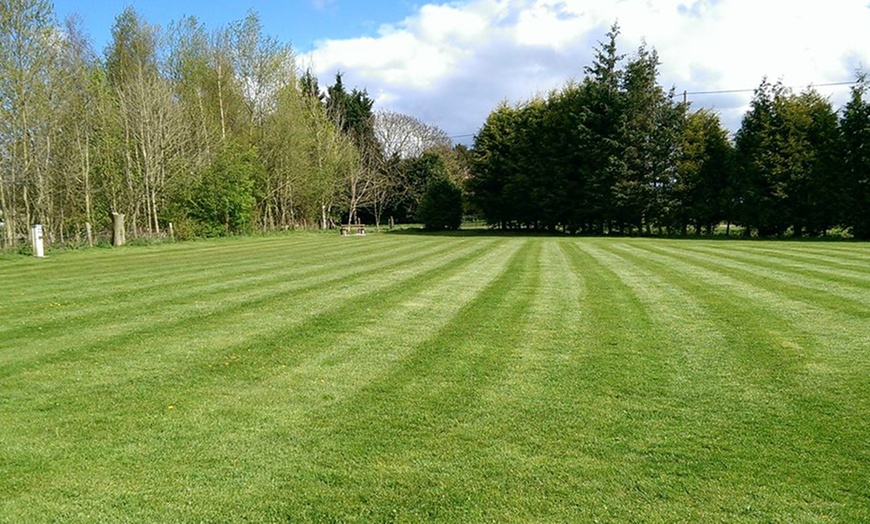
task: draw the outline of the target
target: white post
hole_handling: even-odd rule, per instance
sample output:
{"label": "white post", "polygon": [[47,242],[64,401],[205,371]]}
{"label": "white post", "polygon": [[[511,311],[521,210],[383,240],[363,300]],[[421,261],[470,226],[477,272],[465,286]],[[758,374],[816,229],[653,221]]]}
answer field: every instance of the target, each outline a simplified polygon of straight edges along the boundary
{"label": "white post", "polygon": [[44,257],[43,234],[43,227],[40,223],[32,226],[31,234],[33,245],[33,252],[35,257],[40,258]]}

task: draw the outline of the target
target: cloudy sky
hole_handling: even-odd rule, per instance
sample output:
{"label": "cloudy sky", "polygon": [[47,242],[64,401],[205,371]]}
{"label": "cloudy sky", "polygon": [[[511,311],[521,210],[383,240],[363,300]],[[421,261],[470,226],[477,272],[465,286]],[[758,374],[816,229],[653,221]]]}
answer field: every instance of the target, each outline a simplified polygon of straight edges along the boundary
{"label": "cloudy sky", "polygon": [[99,50],[106,45],[113,18],[130,3],[151,23],[165,25],[183,15],[195,15],[212,28],[243,17],[250,8],[261,15],[265,32],[293,45],[303,67],[310,67],[320,76],[322,86],[331,82],[337,70],[345,73],[345,84],[367,88],[379,107],[404,112],[440,127],[459,140],[467,143],[499,101],[519,102],[581,77],[595,47],[615,20],[621,25],[620,51],[630,55],[644,40],[658,51],[662,63],[660,82],[686,92],[694,107],[709,107],[719,112],[727,126],[736,129],[751,97],[751,91],[700,95],[691,93],[753,89],[765,77],[799,89],[812,84],[838,106],[848,97],[849,87],[824,85],[852,81],[858,68],[870,69],[870,0],[464,0],[448,2],[317,0],[262,0],[114,1],[61,0],[54,3],[59,17],[78,11]]}

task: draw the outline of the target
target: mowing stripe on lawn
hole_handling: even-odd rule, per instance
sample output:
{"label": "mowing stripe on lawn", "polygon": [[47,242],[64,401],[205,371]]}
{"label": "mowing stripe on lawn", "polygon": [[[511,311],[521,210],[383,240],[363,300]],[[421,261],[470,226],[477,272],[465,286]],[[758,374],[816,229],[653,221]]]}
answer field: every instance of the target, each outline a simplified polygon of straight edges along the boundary
{"label": "mowing stripe on lawn", "polygon": [[[250,412],[255,405],[257,423],[246,426],[243,419],[229,428],[231,447],[203,451],[200,455],[205,462],[226,463],[234,448],[247,449],[265,435],[272,445],[242,460],[271,462],[294,457],[294,468],[255,469],[256,482],[264,487],[258,496],[265,502],[284,498],[289,502],[302,498],[305,494],[292,493],[293,485],[301,479],[311,479],[323,473],[314,463],[323,461],[323,442],[337,441],[342,447],[348,442],[345,438],[318,434],[318,427],[339,420],[333,411],[339,405],[363,406],[368,403],[358,395],[389,380],[387,376],[400,366],[424,343],[460,314],[466,304],[503,269],[506,262],[519,246],[512,244],[481,255],[468,264],[450,269],[441,281],[418,281],[380,298],[394,307],[372,311],[365,322],[352,321],[328,333],[316,329],[313,337],[305,337],[302,331],[288,342],[308,357],[284,367],[267,370],[264,380],[232,389],[239,393],[207,407],[208,419],[219,416],[215,421],[233,420],[236,412]],[[223,497],[214,501],[216,508],[227,511],[240,502],[232,498]],[[187,474],[194,478],[197,474],[199,460],[190,467]],[[209,482],[201,482],[199,488],[207,495]],[[282,488],[291,490],[291,494],[280,495]],[[188,431],[195,433],[199,429],[191,426]]]}
{"label": "mowing stripe on lawn", "polygon": [[773,270],[766,273],[798,273],[801,277],[838,283],[847,287],[862,286],[870,285],[870,271],[859,271],[859,268],[845,268],[839,265],[818,261],[814,262],[805,260],[797,261],[787,256],[774,256],[763,251],[749,250],[724,250],[698,245],[700,246],[679,246],[682,252],[696,252],[703,253],[708,257],[712,254],[717,258],[725,258],[746,263],[748,265],[760,265]]}
{"label": "mowing stripe on lawn", "polygon": [[[870,254],[870,245],[866,242],[844,243],[798,243],[788,242],[784,244],[787,248],[786,251],[804,254],[811,256],[833,257],[840,261],[852,261],[862,264],[866,263]],[[772,242],[766,245],[769,248],[779,244],[776,242]]]}
{"label": "mowing stripe on lawn", "polygon": [[[610,254],[596,253],[611,267],[622,267],[622,275],[629,275],[635,286],[661,289],[659,296],[649,301],[650,308],[674,295],[672,285],[689,293],[717,318],[708,328],[719,327],[728,342],[723,348],[730,349],[721,356],[728,358],[726,368],[736,373],[732,387],[741,393],[737,410],[730,408],[731,423],[736,430],[728,432],[713,441],[722,443],[722,436],[738,451],[738,462],[731,462],[731,479],[745,477],[758,479],[750,494],[771,504],[794,488],[793,479],[802,479],[797,485],[814,487],[814,497],[804,494],[803,504],[794,504],[793,519],[844,518],[861,514],[860,497],[852,496],[849,504],[835,504],[840,487],[854,485],[857,469],[862,461],[862,435],[866,433],[866,412],[861,409],[843,410],[818,391],[820,381],[800,374],[808,358],[797,354],[792,346],[783,347],[782,334],[790,331],[785,318],[758,314],[758,293],[753,293],[742,300],[734,300],[738,295],[714,292],[723,284],[712,283],[709,275],[702,281],[686,277],[689,269],[676,258],[660,260],[646,252],[639,254],[635,245],[609,244]],[[780,469],[772,478],[785,479],[771,485],[763,481],[771,468]],[[855,425],[847,429],[831,423],[838,420],[848,420]],[[763,455],[756,454],[769,443],[778,443]],[[667,307],[666,312],[683,311],[687,309]],[[772,510],[777,506],[763,507],[756,508],[763,512]],[[816,459],[820,455],[827,457],[823,464]],[[687,330],[675,326],[675,331],[682,334]],[[703,349],[703,344],[689,345]]]}
{"label": "mowing stripe on lawn", "polygon": [[[286,300],[303,307],[305,315],[317,310],[311,307],[326,298],[331,303],[339,294],[351,299],[355,290],[347,285],[352,282],[358,288],[362,283],[378,282],[380,273],[407,266],[419,268],[418,262],[431,258],[455,256],[462,251],[436,244],[431,251],[407,250],[413,254],[389,258],[379,257],[366,266],[349,266],[338,271],[327,271],[320,275],[312,274],[306,279],[295,280],[290,277],[265,279],[265,284],[241,291],[232,286],[229,297],[216,290],[214,297],[202,293],[193,304],[188,303],[189,293],[184,293],[180,304],[165,304],[158,311],[150,307],[108,323],[92,316],[93,324],[86,324],[91,334],[90,343],[84,346],[69,346],[58,341],[75,340],[76,333],[66,333],[52,340],[54,347],[47,348],[41,339],[30,340],[24,344],[19,344],[15,355],[20,366],[8,364],[0,371],[5,377],[22,366],[25,373],[28,365],[44,370],[44,364],[52,362],[76,362],[91,353],[98,354],[103,361],[114,352],[123,353],[128,344],[142,345],[150,337],[162,337],[181,328],[180,335],[186,337],[200,331],[206,331],[217,337],[233,337],[239,330],[233,323],[244,322],[248,330],[255,328],[257,334],[280,328],[283,323],[296,320],[289,312],[293,308]],[[479,246],[470,245],[470,249],[484,249]]]}
{"label": "mowing stripe on lawn", "polygon": [[16,318],[11,330],[31,329],[33,338],[0,339],[0,521],[431,522],[651,522],[870,521],[870,388],[866,379],[870,361],[865,245],[466,235],[374,235],[364,238],[304,234],[61,254],[42,261],[21,257],[0,258],[0,289],[16,291],[0,305],[0,319]]}
{"label": "mowing stripe on lawn", "polygon": [[[683,253],[671,252],[660,254],[644,245],[642,254],[637,252],[642,248],[638,245],[629,246],[621,245],[622,252],[635,251],[635,260],[658,264],[654,270],[664,275],[675,273],[682,276],[683,284],[694,283],[700,289],[719,289],[721,298],[715,304],[726,302],[731,304],[721,310],[722,319],[727,319],[732,308],[735,314],[749,310],[745,324],[733,321],[720,323],[726,327],[732,327],[738,336],[742,330],[747,336],[753,328],[766,324],[766,330],[772,338],[766,349],[776,354],[761,351],[755,358],[760,361],[771,360],[771,371],[792,377],[806,365],[801,358],[809,356],[838,360],[836,368],[848,373],[849,366],[841,365],[853,360],[868,362],[868,347],[862,344],[861,336],[870,335],[870,329],[861,316],[853,315],[851,311],[832,310],[806,300],[790,298],[787,294],[779,294],[767,286],[769,280],[763,279],[757,284],[743,274],[731,275],[730,270],[711,262],[685,257]],[[799,367],[788,368],[788,363],[796,363]],[[760,338],[748,337],[755,341]]]}
{"label": "mowing stripe on lawn", "polygon": [[[865,275],[870,271],[870,249],[861,244],[855,244],[850,251],[840,253],[830,250],[823,252],[797,250],[795,244],[788,243],[782,244],[775,242],[761,244],[754,242],[736,242],[728,245],[726,250],[719,246],[718,251],[722,253],[748,253],[761,255],[778,260],[791,261],[798,263],[804,263],[810,268],[828,267],[856,271],[860,274]],[[714,245],[699,244],[686,245],[686,249],[704,248],[716,250]]]}
{"label": "mowing stripe on lawn", "polygon": [[[580,520],[632,521],[642,514],[657,515],[661,521],[692,520],[705,513],[713,519],[740,502],[732,499],[725,504],[718,500],[715,488],[717,472],[727,468],[707,437],[722,423],[721,412],[698,402],[715,383],[715,355],[694,354],[672,346],[670,328],[682,322],[668,315],[661,316],[667,309],[658,288],[638,287],[638,274],[602,262],[598,241],[569,242],[563,249],[576,272],[584,275],[588,288],[588,297],[581,306],[589,310],[588,334],[584,335],[590,356],[584,365],[566,371],[566,378],[573,373],[577,379],[578,445],[596,467],[587,469],[581,497],[576,497]],[[701,474],[709,479],[704,490],[692,489],[684,479]],[[691,307],[687,314],[693,316],[698,312]]]}
{"label": "mowing stripe on lawn", "polygon": [[[234,372],[231,383],[221,379],[229,370],[219,366],[209,373],[220,381],[221,387],[231,391],[245,391],[244,383],[251,381],[258,385],[264,378],[261,367],[257,363],[271,358],[268,348],[281,349],[295,341],[291,331],[298,333],[296,343],[303,341],[307,333],[317,334],[308,345],[312,350],[330,346],[342,333],[342,326],[356,327],[360,308],[367,304],[366,309],[379,302],[382,295],[379,291],[371,291],[367,295],[348,300],[336,310],[327,311],[297,326],[292,330],[287,330],[269,339],[249,340],[237,347],[222,347],[222,352],[240,356],[229,360]],[[142,405],[131,403],[130,399],[114,394],[113,389],[92,377],[85,382],[93,385],[91,392],[74,389],[65,396],[81,395],[85,398],[103,397],[111,408],[104,410],[106,419],[102,423],[106,428],[99,432],[112,435],[117,429],[110,419],[124,421],[124,411],[143,412],[146,417],[129,428],[122,435],[130,435],[134,442],[145,432],[158,430],[152,426],[160,421],[160,413],[168,403],[178,404],[179,411],[190,402],[211,395],[193,396],[192,400],[185,400],[191,392],[173,388],[172,384],[182,384],[185,377],[196,373],[196,366],[174,366],[169,362],[170,374],[162,373],[156,382],[147,375],[137,378],[137,393],[146,402]],[[475,244],[472,251],[453,258],[445,263],[445,257],[433,258],[433,262],[440,264],[424,273],[416,271],[410,275],[414,277],[412,282],[401,280],[391,283],[391,287],[381,291],[388,292],[392,288],[394,296],[412,292],[440,280],[448,272],[454,272],[476,260],[486,245]],[[137,445],[132,448],[141,454],[150,456],[156,454],[155,460],[165,459],[160,453],[174,453],[174,450],[154,449],[147,452]],[[68,420],[65,428],[59,430],[65,433],[89,419],[91,414],[83,412],[84,420]],[[288,354],[283,354],[281,362],[291,362],[299,349],[298,345]],[[225,411],[218,423],[231,427],[231,419]],[[215,384],[200,386],[213,396]],[[110,380],[121,385],[128,379],[114,376]],[[278,371],[278,364],[269,365],[267,375]],[[74,446],[88,443],[69,439]],[[88,439],[93,439],[96,428],[91,429]],[[238,374],[247,367],[251,373]],[[317,323],[329,323],[329,330],[324,326]],[[115,369],[114,365],[104,365],[109,369]],[[110,478],[112,472],[104,472]],[[90,370],[92,375],[99,371]],[[208,360],[208,354],[201,357]]]}
{"label": "mowing stripe on lawn", "polygon": [[[681,259],[690,259],[695,263],[717,273],[723,273],[776,294],[784,294],[794,299],[815,307],[822,307],[861,318],[870,318],[870,298],[865,288],[854,282],[847,285],[841,282],[812,277],[796,271],[784,272],[775,264],[742,262],[740,257],[732,257],[722,253],[712,253],[674,248],[670,246],[655,246],[648,244],[637,244],[636,247],[644,249],[651,253],[666,254]],[[832,272],[826,274],[833,277]]]}
{"label": "mowing stripe on lawn", "polygon": [[[304,237],[293,236],[286,239],[282,250],[278,245],[268,252],[258,245],[246,244],[248,252],[243,256],[238,256],[239,251],[231,246],[219,252],[194,246],[181,257],[168,255],[154,259],[135,258],[123,251],[115,257],[100,256],[100,265],[94,259],[86,272],[72,266],[77,259],[52,260],[50,264],[44,266],[42,261],[33,261],[33,274],[24,279],[7,279],[8,287],[4,291],[10,295],[19,295],[20,305],[34,302],[34,308],[50,309],[63,299],[64,293],[71,293],[79,299],[111,301],[115,298],[131,299],[141,292],[159,291],[161,287],[179,287],[184,285],[255,274],[266,276],[276,272],[280,273],[304,263],[316,269],[337,259],[349,247],[353,246],[360,256],[383,256],[386,249],[407,249],[403,244],[382,235],[377,241],[355,245],[336,238],[331,242],[321,241],[321,248],[312,253],[313,246],[300,251],[300,245],[307,246],[311,242]],[[51,286],[33,286],[30,279],[36,278],[49,282]],[[84,274],[92,284],[82,290],[81,281]],[[134,255],[139,251],[133,248]],[[119,298],[114,295],[123,293]],[[117,268],[114,272],[108,268]]]}
{"label": "mowing stripe on lawn", "polygon": [[[738,468],[745,457],[731,450],[725,436],[734,429],[734,407],[741,404],[731,385],[734,379],[721,352],[723,337],[708,323],[702,306],[693,298],[615,258],[610,244],[600,246],[585,244],[578,246],[586,261],[584,266],[594,266],[600,277],[613,281],[609,290],[633,297],[639,303],[634,307],[649,316],[639,335],[627,340],[612,340],[611,360],[631,369],[638,356],[628,351],[641,350],[650,362],[642,370],[645,386],[641,389],[621,388],[610,394],[611,418],[619,422],[614,450],[604,451],[612,462],[619,465],[615,476],[625,493],[613,499],[626,498],[631,501],[616,520],[630,520],[635,517],[630,510],[656,515],[663,521],[719,520],[728,515],[739,515],[753,496],[749,490],[741,488],[739,497],[722,495],[732,491],[730,472]],[[631,330],[637,316],[621,315],[615,318],[607,313],[607,300],[598,308],[604,310],[600,317],[616,323],[610,330]],[[701,476],[706,481],[701,485],[694,485],[685,479]],[[633,372],[622,379],[630,385]]]}
{"label": "mowing stripe on lawn", "polygon": [[[209,296],[218,296],[253,287],[267,290],[279,283],[294,282],[311,277],[322,278],[324,273],[339,278],[347,278],[351,271],[366,267],[371,262],[389,258],[400,258],[409,254],[417,256],[426,251],[417,246],[406,246],[401,249],[385,250],[379,241],[367,250],[360,249],[360,253],[354,264],[333,268],[323,263],[303,265],[283,263],[278,270],[268,264],[247,263],[243,272],[233,265],[215,272],[178,269],[172,264],[165,263],[161,266],[174,267],[172,278],[154,279],[152,266],[147,269],[147,276],[137,273],[115,282],[110,291],[68,300],[63,304],[59,302],[63,297],[55,296],[51,302],[41,302],[42,315],[26,307],[19,308],[24,314],[18,315],[18,324],[26,329],[38,322],[42,337],[49,336],[53,323],[61,325],[72,320],[82,321],[89,317],[124,317],[127,309],[144,311],[148,314],[169,304],[194,299],[195,304],[206,304]],[[0,333],[11,339],[15,331],[13,327],[17,317],[11,316],[5,334],[0,327]],[[143,286],[138,282],[149,281],[149,286]],[[335,256],[328,256],[327,260],[335,260]],[[165,292],[168,286],[170,293]]]}
{"label": "mowing stripe on lawn", "polygon": [[[870,364],[870,328],[865,319],[840,311],[821,307],[805,300],[798,301],[763,287],[750,286],[744,278],[733,278],[724,273],[719,276],[720,285],[711,281],[708,265],[696,260],[685,260],[677,253],[664,258],[645,252],[641,257],[651,260],[658,260],[664,266],[681,268],[680,273],[685,281],[695,283],[700,289],[721,287],[722,300],[734,304],[721,311],[722,325],[733,326],[737,336],[756,342],[767,339],[770,343],[754,350],[758,353],[750,358],[754,362],[762,362],[772,355],[771,366],[774,372],[799,383],[801,392],[807,391],[813,396],[840,398],[848,405],[863,408],[865,415],[870,415],[870,408],[861,399],[866,393],[866,375],[863,370]],[[732,309],[737,312],[751,310],[745,323],[733,323]],[[755,331],[763,322],[766,335],[760,336]],[[739,349],[748,344],[732,343]]]}
{"label": "mowing stripe on lawn", "polygon": [[[177,291],[186,288],[192,293],[201,293],[203,284],[220,288],[241,287],[262,282],[267,278],[278,279],[286,277],[288,271],[298,271],[301,264],[305,263],[306,275],[329,269],[339,255],[347,251],[349,245],[342,241],[322,247],[316,254],[318,262],[312,263],[312,254],[298,251],[298,245],[288,243],[278,256],[268,256],[258,247],[256,256],[236,257],[237,249],[231,253],[214,253],[220,256],[217,263],[199,256],[182,259],[167,257],[144,264],[140,261],[124,273],[106,278],[101,268],[93,268],[88,272],[93,285],[81,290],[79,269],[71,272],[65,263],[39,269],[39,278],[52,282],[39,293],[29,293],[34,287],[29,279],[11,283],[6,292],[11,296],[28,294],[17,301],[21,306],[8,317],[11,323],[20,318],[42,320],[33,314],[56,315],[58,311],[67,311],[72,307],[85,303],[92,307],[95,301],[104,303],[108,307],[116,307],[119,301],[135,300],[138,305],[142,300],[141,294],[158,295],[153,299],[158,300],[168,287]],[[396,256],[414,250],[409,246],[395,243],[390,245],[378,238],[379,241],[353,247],[357,257],[353,265],[365,264],[371,259],[385,257],[390,249]],[[70,279],[77,279],[65,287],[54,282]],[[65,298],[66,294],[74,296],[77,303]],[[193,272],[188,267],[196,267]]]}
{"label": "mowing stripe on lawn", "polygon": [[[817,398],[836,396],[845,400],[855,400],[844,404],[870,414],[855,395],[860,394],[865,377],[854,369],[855,364],[859,368],[870,363],[868,337],[870,330],[866,323],[832,312],[818,309],[806,303],[783,299],[765,290],[760,293],[751,290],[741,280],[740,285],[749,292],[741,300],[741,293],[728,293],[716,303],[726,302],[719,313],[722,317],[738,315],[745,311],[751,312],[736,322],[719,324],[732,327],[736,333],[745,338],[768,341],[763,346],[750,349],[754,351],[779,353],[779,358],[770,363],[770,371],[780,378],[776,384],[789,386],[782,392],[792,397],[782,400],[782,405],[788,405],[788,400],[802,399],[811,407],[818,408],[835,407],[833,403],[819,404]],[[681,274],[684,285],[695,281],[684,277],[693,269],[675,255],[664,257],[652,256],[646,251],[633,260],[643,260],[647,264],[659,264],[653,270],[660,275]],[[751,359],[755,363],[763,360],[764,355],[756,355]],[[705,290],[705,284],[695,283],[696,289]],[[730,281],[727,285],[732,289],[737,281]],[[766,331],[766,336],[757,336],[759,331]],[[829,372],[835,369],[839,370],[835,375]],[[764,310],[764,315],[758,314],[758,310]],[[667,266],[671,271],[662,271]]]}
{"label": "mowing stripe on lawn", "polygon": [[[380,272],[409,265],[440,253],[449,255],[451,248],[436,244],[429,250],[408,248],[397,252],[387,252],[368,259],[364,258],[357,264],[339,267],[334,270],[301,272],[299,281],[293,278],[293,273],[269,274],[244,285],[231,280],[225,284],[220,280],[203,288],[177,289],[170,293],[153,296],[151,301],[128,300],[128,309],[116,306],[110,322],[104,318],[110,313],[105,305],[92,312],[86,309],[82,311],[79,326],[89,327],[94,347],[99,349],[110,341],[118,344],[152,334],[158,335],[168,329],[189,324],[193,318],[197,320],[197,329],[226,326],[227,316],[260,314],[262,306],[300,293],[325,294],[325,289],[343,285],[357,275],[375,275]],[[37,339],[32,338],[34,324],[27,323],[12,332],[18,336],[4,337],[4,344],[12,344],[19,349],[15,353],[7,352],[6,356],[16,360],[0,363],[7,364],[17,361],[26,362],[35,358],[44,358],[64,352],[67,347],[67,340],[76,340],[78,333],[68,331],[62,317],[54,324],[36,324],[41,336]],[[307,299],[305,295],[293,297],[299,300]],[[47,348],[45,342],[51,340],[52,348]],[[4,373],[10,372],[15,368],[11,366]]]}
{"label": "mowing stripe on lawn", "polygon": [[[493,501],[485,497],[498,497],[498,493],[481,490],[482,486],[468,483],[467,468],[475,469],[474,443],[466,429],[478,422],[475,408],[484,392],[500,377],[511,358],[510,345],[523,332],[525,309],[534,286],[535,272],[523,269],[535,259],[537,248],[527,241],[511,240],[523,246],[508,262],[507,268],[458,311],[454,318],[395,364],[389,373],[360,390],[353,398],[335,405],[315,421],[305,445],[317,450],[314,474],[328,480],[317,490],[286,501],[287,520],[379,521],[394,516],[400,520],[481,518],[477,511]],[[383,503],[374,508],[366,503],[366,492],[376,492]],[[352,462],[352,468],[340,467],[343,458]],[[344,456],[345,450],[352,450],[352,455]],[[446,454],[447,463],[438,459]]]}

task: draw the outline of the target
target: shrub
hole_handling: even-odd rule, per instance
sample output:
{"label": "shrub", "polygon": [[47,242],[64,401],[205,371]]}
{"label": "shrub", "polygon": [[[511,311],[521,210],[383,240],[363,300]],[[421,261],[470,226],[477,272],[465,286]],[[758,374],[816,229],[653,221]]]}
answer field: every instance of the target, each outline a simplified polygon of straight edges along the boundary
{"label": "shrub", "polygon": [[461,189],[445,178],[438,178],[430,181],[419,207],[417,217],[427,230],[459,229],[462,220],[463,204]]}
{"label": "shrub", "polygon": [[263,168],[254,149],[242,147],[236,144],[230,144],[227,148],[204,173],[198,186],[194,188],[190,216],[197,224],[198,234],[205,236],[221,236],[251,232],[254,212],[255,207],[254,181],[262,175]]}

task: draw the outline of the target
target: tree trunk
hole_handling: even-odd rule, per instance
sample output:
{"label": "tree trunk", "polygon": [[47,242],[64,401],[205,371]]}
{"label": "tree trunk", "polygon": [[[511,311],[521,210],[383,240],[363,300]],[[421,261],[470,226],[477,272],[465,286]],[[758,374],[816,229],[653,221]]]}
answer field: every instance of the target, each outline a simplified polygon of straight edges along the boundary
{"label": "tree trunk", "polygon": [[14,215],[14,209],[10,202],[7,199],[4,183],[0,183],[0,212],[2,212],[2,220],[4,223],[4,231],[3,229],[5,247],[11,247],[14,242],[14,230],[15,226]]}
{"label": "tree trunk", "polygon": [[113,224],[113,246],[122,246],[126,244],[125,233],[125,215],[121,213],[112,212]]}
{"label": "tree trunk", "polygon": [[221,138],[224,143],[226,140],[226,120],[224,103],[222,78],[223,72],[222,63],[219,61],[218,65],[217,76],[218,97],[220,117],[221,133]]}

